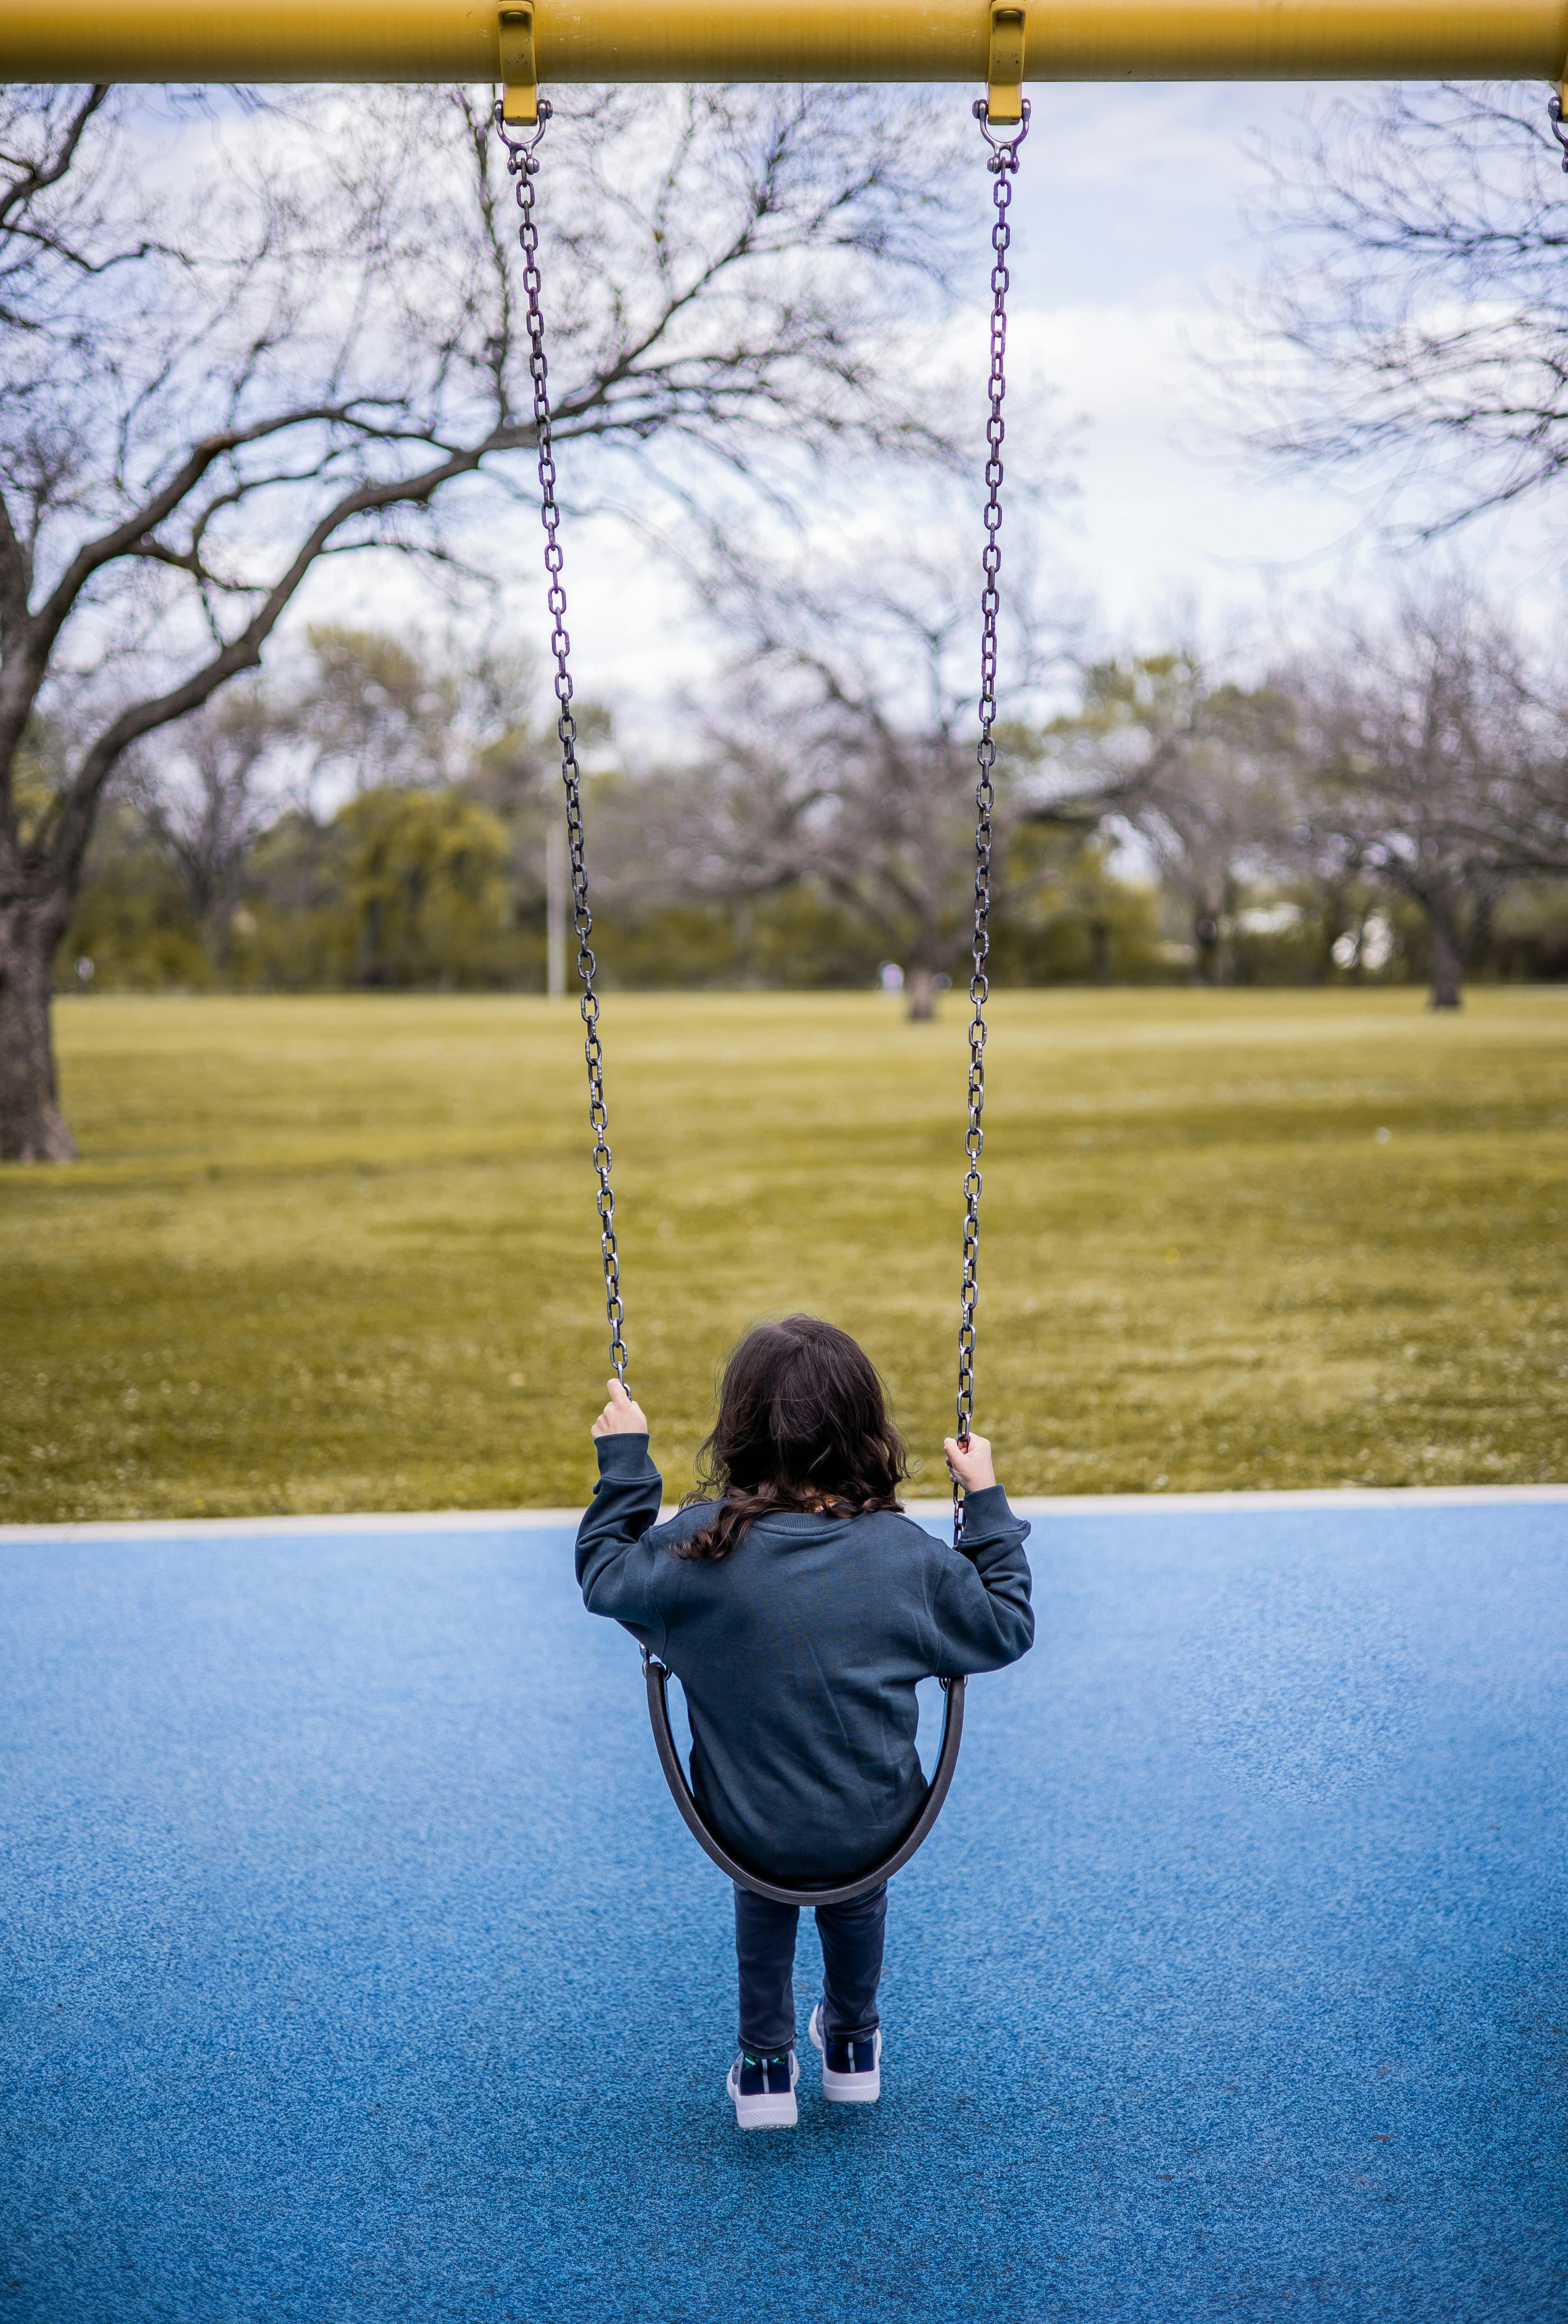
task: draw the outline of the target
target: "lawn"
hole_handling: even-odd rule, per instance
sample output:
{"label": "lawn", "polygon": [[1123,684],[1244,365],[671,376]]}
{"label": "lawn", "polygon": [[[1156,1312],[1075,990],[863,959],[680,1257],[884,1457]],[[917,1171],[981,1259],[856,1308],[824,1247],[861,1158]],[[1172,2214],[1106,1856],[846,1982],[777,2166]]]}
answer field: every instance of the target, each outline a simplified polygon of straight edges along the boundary
{"label": "lawn", "polygon": [[[574,1008],[521,997],[70,998],[57,1016],[65,1102],[86,1158],[75,1168],[0,1174],[0,1513],[11,1520],[576,1503],[591,1478],[586,1432],[605,1371],[580,1031]],[[1009,992],[997,997],[991,1048],[977,1412],[1015,1493],[1542,1480],[1568,1477],[1568,991],[1480,991],[1458,1018],[1434,1018],[1416,993]],[[751,1317],[798,1306],[826,1312],[866,1341],[923,1465],[914,1489],[936,1493],[955,1379],[965,1038],[956,999],[936,1028],[909,1026],[881,995],[612,996],[604,1018],[632,1370],[671,1490],[687,1484],[723,1351]]]}

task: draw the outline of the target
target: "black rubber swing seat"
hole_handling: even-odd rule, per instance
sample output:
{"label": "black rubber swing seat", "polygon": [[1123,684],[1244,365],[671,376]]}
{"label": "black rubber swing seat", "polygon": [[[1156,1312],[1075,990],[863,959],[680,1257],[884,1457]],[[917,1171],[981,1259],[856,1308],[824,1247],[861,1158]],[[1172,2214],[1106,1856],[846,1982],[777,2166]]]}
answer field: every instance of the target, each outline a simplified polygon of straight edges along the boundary
{"label": "black rubber swing seat", "polygon": [[848,1881],[824,1886],[796,1886],[771,1881],[733,1856],[704,1819],[679,1757],[670,1724],[668,1698],[669,1667],[650,1650],[641,1648],[650,1722],[659,1761],[672,1796],[686,1825],[708,1856],[732,1881],[772,1902],[806,1908],[850,1903],[873,1891],[906,1865],[924,1842],[940,1813],[955,1769],[963,1731],[965,1680],[962,1677],[939,1680],[945,1692],[944,1723],[936,1766],[918,1814],[896,1846],[875,1864]]}

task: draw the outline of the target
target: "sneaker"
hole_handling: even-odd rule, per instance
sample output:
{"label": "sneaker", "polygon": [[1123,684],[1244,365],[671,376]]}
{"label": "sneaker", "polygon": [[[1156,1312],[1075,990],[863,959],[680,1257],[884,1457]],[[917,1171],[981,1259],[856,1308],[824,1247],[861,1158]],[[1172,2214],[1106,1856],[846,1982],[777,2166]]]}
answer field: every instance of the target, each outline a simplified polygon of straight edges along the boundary
{"label": "sneaker", "polygon": [[808,2030],[811,2042],[823,2056],[823,2095],[829,2101],[852,2104],[874,2102],[880,2098],[880,2062],[882,2037],[879,2029],[870,2040],[852,2042],[824,2035],[822,2006],[820,2001],[813,2012]]}
{"label": "sneaker", "polygon": [[800,2071],[794,2049],[765,2058],[741,2052],[730,2068],[726,2086],[728,2094],[734,2103],[738,2127],[743,2130],[770,2127],[792,2127],[798,2124],[798,2109],[795,2089]]}

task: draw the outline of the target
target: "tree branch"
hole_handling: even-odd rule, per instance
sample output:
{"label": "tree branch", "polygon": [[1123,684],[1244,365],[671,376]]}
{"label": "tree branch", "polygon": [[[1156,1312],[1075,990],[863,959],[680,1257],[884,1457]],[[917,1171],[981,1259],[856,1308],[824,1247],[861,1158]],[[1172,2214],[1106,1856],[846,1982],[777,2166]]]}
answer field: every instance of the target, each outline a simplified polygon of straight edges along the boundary
{"label": "tree branch", "polygon": [[53,157],[34,164],[22,164],[22,174],[0,194],[0,231],[14,230],[14,219],[39,193],[61,181],[71,169],[88,124],[109,95],[109,85],[93,85],[68,123],[64,138]]}
{"label": "tree branch", "polygon": [[455,476],[473,471],[493,447],[487,442],[468,452],[454,456],[417,477],[362,487],[346,496],[319,520],[242,632],[179,686],[122,712],[90,746],[77,776],[60,798],[52,828],[41,836],[55,881],[76,879],[99,797],[118,759],[132,743],[204,705],[228,679],[260,666],[263,648],[318,555],[339,530],[356,517],[401,504],[425,504]]}

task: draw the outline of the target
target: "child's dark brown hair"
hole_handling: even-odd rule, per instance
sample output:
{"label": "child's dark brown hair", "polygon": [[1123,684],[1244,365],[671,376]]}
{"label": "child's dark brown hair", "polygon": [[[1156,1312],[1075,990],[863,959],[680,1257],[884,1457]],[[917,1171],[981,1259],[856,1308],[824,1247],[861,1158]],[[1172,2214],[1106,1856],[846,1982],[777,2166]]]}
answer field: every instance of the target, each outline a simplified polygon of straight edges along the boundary
{"label": "child's dark brown hair", "polygon": [[715,1424],[698,1456],[698,1483],[686,1500],[720,1502],[713,1519],[678,1548],[686,1558],[716,1560],[730,1555],[751,1522],[771,1512],[812,1510],[844,1517],[898,1508],[897,1489],[908,1472],[904,1443],[888,1414],[881,1382],[868,1357],[848,1334],[824,1321],[800,1314],[755,1327],[735,1346],[725,1367]]}

